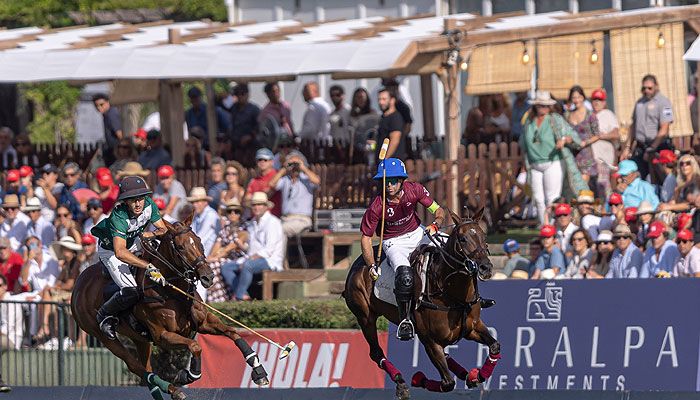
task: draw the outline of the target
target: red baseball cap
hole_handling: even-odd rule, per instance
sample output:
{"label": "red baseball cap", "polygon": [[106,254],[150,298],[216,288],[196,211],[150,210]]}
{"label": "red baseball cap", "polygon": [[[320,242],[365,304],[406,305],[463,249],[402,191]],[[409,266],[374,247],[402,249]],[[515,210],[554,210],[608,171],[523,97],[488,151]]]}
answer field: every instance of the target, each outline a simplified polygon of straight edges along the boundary
{"label": "red baseball cap", "polygon": [[108,187],[115,183],[111,175],[99,175],[97,178],[98,184],[103,187]]}
{"label": "red baseball cap", "polygon": [[629,207],[624,210],[625,216],[625,221],[628,222],[632,222],[637,220],[637,207]]}
{"label": "red baseball cap", "polygon": [[687,229],[683,229],[679,231],[677,235],[677,239],[684,240],[689,240],[693,241],[694,239],[694,233]]}
{"label": "red baseball cap", "polygon": [[539,236],[545,238],[547,238],[552,237],[556,235],[556,229],[554,226],[550,225],[545,225],[541,228]]}
{"label": "red baseball cap", "polygon": [[96,239],[93,235],[89,234],[84,234],[81,239],[81,242],[83,245],[94,244],[96,243]]}
{"label": "red baseball cap", "polygon": [[15,169],[10,169],[12,170],[8,170],[6,180],[9,182],[15,182],[19,181],[21,175],[19,170]]}
{"label": "red baseball cap", "polygon": [[660,151],[658,157],[654,158],[652,162],[654,163],[652,164],[665,164],[674,163],[677,159],[676,154],[671,150],[665,149]]}
{"label": "red baseball cap", "polygon": [[21,166],[19,170],[20,176],[23,177],[33,176],[34,174],[33,168],[29,166]]}
{"label": "red baseball cap", "polygon": [[174,175],[175,172],[172,166],[168,165],[161,165],[157,170],[157,174],[158,178],[167,178]]}
{"label": "red baseball cap", "polygon": [[687,228],[684,227],[688,226],[688,224],[692,219],[692,215],[687,213],[682,213],[678,215],[677,220],[677,229],[682,230]]}
{"label": "red baseball cap", "polygon": [[655,221],[650,224],[650,226],[647,235],[648,238],[657,238],[663,234],[666,231],[666,227],[664,223],[660,221]]}
{"label": "red baseball cap", "polygon": [[139,128],[133,135],[133,136],[137,137],[143,140],[146,140],[147,136],[147,132],[143,128]]}
{"label": "red baseball cap", "polygon": [[617,193],[612,193],[609,197],[608,204],[611,205],[618,205],[623,204],[623,199],[621,194]]}
{"label": "red baseball cap", "polygon": [[95,174],[98,178],[106,175],[111,176],[111,172],[109,168],[105,167],[101,167],[96,169]]}
{"label": "red baseball cap", "polygon": [[154,202],[160,211],[166,208],[166,204],[163,198],[156,198],[155,197]]}
{"label": "red baseball cap", "polygon": [[555,210],[555,216],[557,217],[563,215],[570,215],[572,210],[570,205],[567,203],[560,203],[556,205]]}
{"label": "red baseball cap", "polygon": [[599,89],[596,89],[592,92],[591,97],[592,100],[606,100],[606,96],[607,97],[605,89],[601,88],[597,88]]}

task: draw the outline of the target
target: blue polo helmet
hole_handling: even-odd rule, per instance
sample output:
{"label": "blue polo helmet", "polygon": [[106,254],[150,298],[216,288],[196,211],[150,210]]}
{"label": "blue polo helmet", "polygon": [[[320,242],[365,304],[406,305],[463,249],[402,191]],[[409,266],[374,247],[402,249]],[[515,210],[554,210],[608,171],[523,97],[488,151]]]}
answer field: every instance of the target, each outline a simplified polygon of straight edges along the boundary
{"label": "blue polo helmet", "polygon": [[376,180],[381,180],[383,176],[385,165],[386,167],[386,178],[401,178],[405,179],[408,178],[405,165],[400,159],[396,158],[387,158],[379,163],[377,173],[373,179]]}

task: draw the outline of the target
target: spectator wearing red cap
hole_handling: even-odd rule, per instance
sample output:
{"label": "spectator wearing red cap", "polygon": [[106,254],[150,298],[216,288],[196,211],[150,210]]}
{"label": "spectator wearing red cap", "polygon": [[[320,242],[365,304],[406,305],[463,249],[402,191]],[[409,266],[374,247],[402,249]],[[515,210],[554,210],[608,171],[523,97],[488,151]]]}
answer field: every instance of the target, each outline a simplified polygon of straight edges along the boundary
{"label": "spectator wearing red cap", "polygon": [[99,168],[96,172],[96,179],[99,186],[99,196],[101,201],[103,212],[107,214],[110,213],[116,202],[119,194],[119,187],[115,182],[112,176],[111,171],[107,168]]}
{"label": "spectator wearing red cap", "polygon": [[663,182],[660,188],[659,198],[662,203],[667,203],[672,201],[674,197],[676,186],[677,188],[677,180],[674,174],[677,159],[676,154],[671,150],[665,149],[660,151],[656,157],[651,162],[656,166],[659,177],[663,179]]}
{"label": "spectator wearing red cap", "polygon": [[175,172],[172,166],[168,165],[163,165],[157,169],[158,184],[155,189],[154,194],[154,198],[161,198],[166,202],[166,207],[162,214],[167,215],[171,218],[178,220],[179,212],[182,207],[186,202],[187,194],[183,185],[175,177]]}
{"label": "spectator wearing red cap", "polygon": [[34,190],[33,183],[34,171],[32,167],[24,165],[19,168],[20,178],[20,201],[23,205],[26,204],[26,199],[34,196]]}
{"label": "spectator wearing red cap", "polygon": [[681,229],[678,233],[676,240],[680,256],[673,270],[673,277],[700,277],[700,248],[696,247],[693,232],[687,229]]}
{"label": "spectator wearing red cap", "polygon": [[602,163],[598,163],[599,183],[605,183],[601,187],[605,189],[605,193],[596,193],[600,196],[607,194],[610,190],[610,183],[600,182],[600,179],[605,176],[609,176],[611,166],[617,165],[617,160],[615,148],[615,144],[620,140],[618,119],[612,111],[607,108],[607,95],[604,89],[600,88],[594,90],[591,95],[591,99],[593,112],[597,119],[600,140],[592,144],[593,155],[596,160],[602,160]]}
{"label": "spectator wearing red cap", "polygon": [[628,225],[620,223],[616,226],[613,232],[613,238],[615,243],[615,247],[609,265],[609,269],[606,278],[639,278],[643,260],[643,254],[633,242],[634,236]]}
{"label": "spectator wearing red cap", "polygon": [[647,236],[651,241],[651,245],[646,249],[640,274],[640,278],[651,277],[670,277],[681,255],[675,242],[669,239],[669,230],[664,222],[657,220],[651,223]]}
{"label": "spectator wearing red cap", "polygon": [[570,243],[570,241],[572,234],[580,228],[572,222],[572,217],[571,215],[572,209],[570,205],[566,203],[559,203],[555,205],[555,217],[557,232],[556,237],[560,248],[564,253],[568,260],[573,252]]}
{"label": "spectator wearing red cap", "polygon": [[88,267],[98,262],[99,258],[96,251],[97,247],[96,245],[97,241],[93,235],[89,233],[85,233],[81,239],[81,243],[83,250],[78,256],[80,263],[80,271],[81,273]]}
{"label": "spectator wearing red cap", "polygon": [[136,148],[137,152],[141,153],[140,152],[145,150],[147,146],[147,130],[143,128],[139,128],[137,131],[132,134],[133,143]]}
{"label": "spectator wearing red cap", "polygon": [[551,225],[544,225],[540,230],[540,237],[542,245],[542,249],[534,265],[534,270],[532,274],[532,279],[552,279],[567,267],[564,255],[560,248],[556,244],[556,239],[557,229]]}
{"label": "spectator wearing red cap", "polygon": [[26,193],[26,189],[22,190],[21,182],[20,181],[21,177],[19,169],[11,169],[6,172],[6,184],[4,190],[5,195],[9,194],[13,194],[17,195],[19,200],[25,199]]}
{"label": "spectator wearing red cap", "polygon": [[610,209],[610,213],[602,217],[599,226],[599,231],[605,230],[612,231],[617,223],[624,220],[624,207],[622,197],[620,193],[614,192],[609,196],[607,203]]}

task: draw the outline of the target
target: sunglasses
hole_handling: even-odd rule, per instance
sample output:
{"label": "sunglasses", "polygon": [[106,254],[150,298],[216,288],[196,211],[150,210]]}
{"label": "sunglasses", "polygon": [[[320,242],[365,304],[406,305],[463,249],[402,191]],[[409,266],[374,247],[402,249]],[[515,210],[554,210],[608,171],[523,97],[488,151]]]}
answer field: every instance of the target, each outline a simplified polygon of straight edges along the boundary
{"label": "sunglasses", "polygon": [[64,214],[57,214],[58,216],[62,218],[66,218],[70,216],[70,214],[66,214],[68,213]]}
{"label": "sunglasses", "polygon": [[92,206],[90,207],[86,208],[89,210],[97,210],[101,207],[96,206]]}
{"label": "sunglasses", "polygon": [[73,177],[79,175],[76,173],[65,173],[64,176],[69,177]]}
{"label": "sunglasses", "polygon": [[629,237],[625,236],[619,236],[614,238],[616,241],[619,240],[625,239],[629,239]]}
{"label": "sunglasses", "polygon": [[677,240],[676,243],[679,244],[683,243],[683,244],[687,243],[691,243],[694,241],[690,240]]}
{"label": "sunglasses", "polygon": [[227,214],[231,214],[234,213],[239,215],[241,214],[241,210],[235,209],[230,209],[232,210],[227,210]]}
{"label": "sunglasses", "polygon": [[641,90],[644,91],[651,91],[655,88],[652,86],[642,86]]}
{"label": "sunglasses", "polygon": [[690,161],[681,161],[679,164],[679,165],[684,166],[689,166],[693,163]]}
{"label": "sunglasses", "polygon": [[389,185],[395,185],[399,183],[400,181],[400,179],[398,178],[387,178],[386,180],[386,184]]}
{"label": "sunglasses", "polygon": [[4,250],[9,248],[10,247],[3,246],[1,248],[0,246],[0,250]]}
{"label": "sunglasses", "polygon": [[15,211],[19,209],[19,207],[4,207],[5,210],[10,211]]}
{"label": "sunglasses", "polygon": [[266,161],[273,161],[271,160],[266,159],[260,158],[256,160],[257,162]]}
{"label": "sunglasses", "polygon": [[612,241],[599,241],[598,244],[607,245],[612,244]]}

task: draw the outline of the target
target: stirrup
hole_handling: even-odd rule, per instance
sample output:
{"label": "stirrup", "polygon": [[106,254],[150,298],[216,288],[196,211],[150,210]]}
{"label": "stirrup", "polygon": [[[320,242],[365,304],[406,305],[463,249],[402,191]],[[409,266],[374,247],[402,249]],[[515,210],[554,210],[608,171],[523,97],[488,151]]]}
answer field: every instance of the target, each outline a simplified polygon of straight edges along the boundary
{"label": "stirrup", "polygon": [[396,335],[397,339],[404,341],[411,340],[414,336],[414,332],[415,332],[413,323],[410,319],[406,318],[400,322],[398,326]]}
{"label": "stirrup", "polygon": [[116,333],[116,326],[119,321],[117,317],[109,315],[103,318],[99,325],[100,329],[105,335],[108,339],[113,340],[117,340]]}

